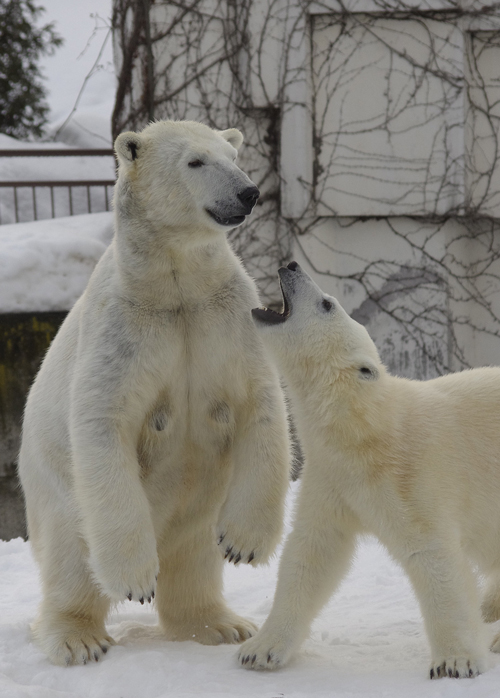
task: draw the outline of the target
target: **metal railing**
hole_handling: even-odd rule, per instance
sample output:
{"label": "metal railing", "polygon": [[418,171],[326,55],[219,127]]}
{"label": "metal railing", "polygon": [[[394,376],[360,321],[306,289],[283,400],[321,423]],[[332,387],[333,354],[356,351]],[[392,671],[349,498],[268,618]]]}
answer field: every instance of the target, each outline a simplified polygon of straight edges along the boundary
{"label": "metal railing", "polygon": [[59,149],[55,148],[39,149],[0,149],[0,157],[28,157],[51,156],[63,157],[66,156],[114,156],[114,152],[112,148],[102,149],[93,148],[91,149],[64,148]]}
{"label": "metal railing", "polygon": [[[90,213],[104,210],[109,212],[110,198],[108,189],[114,187],[115,181],[111,180],[45,180],[27,181],[23,180],[9,181],[0,181],[0,192],[12,189],[10,210],[12,210],[14,220],[4,221],[0,211],[0,224],[7,222],[20,222],[20,199],[24,193],[20,190],[31,190],[31,196],[28,197],[33,215],[32,220],[39,220],[40,200],[37,196],[37,189],[48,189],[50,194],[50,207],[46,199],[43,203],[43,214],[50,210],[50,216],[43,215],[43,218],[57,218],[55,190],[58,194],[67,189],[66,205],[62,202],[61,197],[57,195],[59,208],[64,208],[64,213],[59,215],[75,215],[75,196],[78,204],[79,212]],[[6,149],[0,150],[0,157],[57,157],[80,156],[114,156],[113,149],[51,149]],[[91,192],[102,189],[103,195],[98,205],[93,205]],[[28,199],[24,196],[23,211],[26,211]],[[75,189],[83,189],[83,191],[75,192]],[[2,195],[2,204],[6,205]]]}

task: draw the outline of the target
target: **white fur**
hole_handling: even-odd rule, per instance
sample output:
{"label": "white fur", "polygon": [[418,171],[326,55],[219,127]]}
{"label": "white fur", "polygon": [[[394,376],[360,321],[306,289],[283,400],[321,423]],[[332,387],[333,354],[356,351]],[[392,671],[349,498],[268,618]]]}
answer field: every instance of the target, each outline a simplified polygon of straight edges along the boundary
{"label": "white fur", "polygon": [[[291,313],[284,322],[272,324],[256,319],[261,335],[286,380],[306,460],[293,530],[287,541],[282,556],[273,608],[261,631],[242,646],[238,657],[244,667],[273,669],[286,663],[308,634],[312,621],[348,571],[359,533],[374,533],[408,574],[420,604],[431,649],[431,676],[474,676],[488,668],[488,650],[481,614],[489,622],[500,619],[500,368],[480,368],[420,383],[388,375],[366,330],[348,316],[335,299],[325,295],[294,262],[279,273]],[[490,579],[482,608],[471,562]],[[491,648],[500,652],[500,635]]]}
{"label": "white fur", "polygon": [[207,213],[207,207],[226,216],[238,215],[238,193],[254,184],[233,162],[243,137],[235,128],[221,133],[195,122],[156,122],[142,132],[121,134],[116,143],[120,171],[114,198],[116,229],[114,240],[95,269],[87,289],[68,316],[49,351],[27,400],[19,469],[26,500],[30,541],[41,571],[43,600],[34,628],[35,637],[54,663],[67,664],[99,659],[112,642],[103,625],[111,602],[125,599],[152,600],[155,591],[160,622],[168,638],[206,643],[236,642],[251,636],[256,626],[227,609],[222,596],[222,560],[227,549],[232,560],[256,564],[266,561],[280,539],[289,460],[286,416],[278,378],[267,359],[249,311],[258,301],[255,287],[226,241],[225,231],[231,224],[222,225]]}

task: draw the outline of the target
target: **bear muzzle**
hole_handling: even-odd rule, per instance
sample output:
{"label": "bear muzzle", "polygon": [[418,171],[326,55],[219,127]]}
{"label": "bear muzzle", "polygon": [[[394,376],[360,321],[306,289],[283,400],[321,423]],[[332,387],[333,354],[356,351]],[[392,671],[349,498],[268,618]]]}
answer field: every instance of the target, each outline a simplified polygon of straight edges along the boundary
{"label": "bear muzzle", "polygon": [[297,271],[301,271],[297,262],[291,262],[285,267],[281,267],[278,271],[279,278],[283,301],[283,307],[281,313],[265,307],[252,309],[252,316],[258,321],[268,324],[279,324],[286,321],[290,315],[292,310],[292,298],[294,290],[294,280],[292,275]]}
{"label": "bear muzzle", "polygon": [[232,227],[240,225],[245,219],[245,217],[251,213],[260,195],[259,189],[255,186],[249,186],[236,195],[237,201],[231,204],[221,202],[213,208],[206,208],[207,213],[220,225],[228,227]]}

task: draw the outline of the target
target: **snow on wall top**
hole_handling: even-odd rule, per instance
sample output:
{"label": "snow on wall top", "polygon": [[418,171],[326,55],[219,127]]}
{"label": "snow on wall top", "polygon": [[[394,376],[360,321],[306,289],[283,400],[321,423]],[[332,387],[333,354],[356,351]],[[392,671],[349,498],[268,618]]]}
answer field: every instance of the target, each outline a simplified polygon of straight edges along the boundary
{"label": "snow on wall top", "polygon": [[111,241],[113,233],[113,213],[107,212],[0,226],[0,313],[70,310],[85,288],[97,262]]}

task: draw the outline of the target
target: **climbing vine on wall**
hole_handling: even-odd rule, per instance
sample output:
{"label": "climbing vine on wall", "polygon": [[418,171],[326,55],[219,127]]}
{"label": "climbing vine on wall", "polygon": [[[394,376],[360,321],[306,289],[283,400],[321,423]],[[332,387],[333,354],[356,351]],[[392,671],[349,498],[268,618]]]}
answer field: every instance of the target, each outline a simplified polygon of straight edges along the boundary
{"label": "climbing vine on wall", "polygon": [[[141,128],[154,118],[197,119],[215,128],[240,127],[246,137],[239,164],[259,186],[262,195],[251,221],[232,232],[231,240],[267,300],[279,300],[275,269],[298,254],[356,318],[370,327],[385,361],[397,372],[428,377],[500,357],[500,169],[497,164],[500,117],[500,3],[471,3],[466,11],[458,1],[412,3],[401,0],[363,0],[312,2],[301,0],[193,0],[174,2],[159,0],[113,0],[113,26],[118,83],[112,133]],[[291,160],[305,138],[312,154],[311,174],[295,178],[309,202],[300,215],[283,215],[282,194],[288,185],[283,148]],[[296,109],[304,109],[312,125],[310,135],[297,131],[283,140],[285,119]]]}

